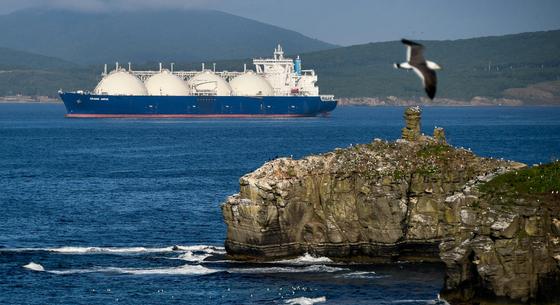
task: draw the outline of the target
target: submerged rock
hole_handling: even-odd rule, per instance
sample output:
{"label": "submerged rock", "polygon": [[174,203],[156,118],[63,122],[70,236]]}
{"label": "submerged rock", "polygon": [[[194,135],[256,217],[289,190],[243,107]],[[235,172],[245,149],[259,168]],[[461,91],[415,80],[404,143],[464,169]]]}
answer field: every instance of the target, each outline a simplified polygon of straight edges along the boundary
{"label": "submerged rock", "polygon": [[520,191],[497,184],[498,178],[517,173],[526,165],[515,162],[478,157],[468,150],[455,148],[446,144],[443,130],[436,129],[436,139],[419,134],[419,111],[410,111],[412,120],[403,131],[403,139],[391,143],[380,140],[298,160],[282,158],[271,161],[240,179],[240,192],[228,198],[221,208],[227,227],[226,251],[235,259],[267,260],[299,256],[308,253],[337,260],[368,262],[421,261],[442,261],[448,269],[443,293],[457,303],[487,295],[523,300],[543,299],[546,295],[559,296],[560,231],[559,194],[550,194],[546,205],[531,195],[521,195]]}

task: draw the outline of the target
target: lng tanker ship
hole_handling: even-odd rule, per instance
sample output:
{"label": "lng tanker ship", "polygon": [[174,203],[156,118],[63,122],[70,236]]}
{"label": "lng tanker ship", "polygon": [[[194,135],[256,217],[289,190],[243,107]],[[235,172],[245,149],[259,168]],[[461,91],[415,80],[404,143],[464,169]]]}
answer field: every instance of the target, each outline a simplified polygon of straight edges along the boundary
{"label": "lng tanker ship", "polygon": [[285,58],[282,48],[279,44],[274,51],[274,58],[253,59],[254,70],[248,70],[245,65],[243,72],[220,71],[205,69],[203,63],[201,71],[174,71],[172,64],[170,69],[163,69],[161,63],[158,71],[133,71],[129,63],[128,69],[121,68],[117,63],[114,70],[108,73],[106,64],[101,80],[93,91],[59,92],[67,110],[67,117],[78,118],[149,118],[153,117],[174,118],[205,117],[302,117],[326,114],[335,109],[337,102],[332,95],[319,95],[319,89],[316,85],[317,76],[314,70],[302,70],[299,56],[295,59]]}

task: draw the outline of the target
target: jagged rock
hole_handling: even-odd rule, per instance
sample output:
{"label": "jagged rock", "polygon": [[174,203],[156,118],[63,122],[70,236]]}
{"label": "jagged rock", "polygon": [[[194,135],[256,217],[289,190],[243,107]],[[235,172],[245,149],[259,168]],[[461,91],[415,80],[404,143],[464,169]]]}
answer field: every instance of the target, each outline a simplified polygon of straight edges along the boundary
{"label": "jagged rock", "polygon": [[307,253],[348,261],[390,262],[399,260],[416,261],[442,261],[446,267],[445,286],[442,293],[453,304],[470,304],[474,299],[486,296],[502,297],[508,300],[548,302],[558,301],[560,294],[560,163],[556,163],[551,170],[523,169],[526,165],[514,162],[478,157],[468,150],[456,148],[426,136],[418,136],[419,124],[406,125],[416,137],[413,142],[409,139],[388,142],[377,139],[369,143],[297,160],[282,158],[271,161],[240,179],[240,192],[228,198],[221,207],[227,227],[226,249],[231,258],[263,260],[298,256]]}
{"label": "jagged rock", "polygon": [[[505,173],[492,180],[478,178],[483,184],[463,191],[463,196],[471,196],[477,198],[471,205],[474,209],[476,221],[461,226],[454,236],[440,245],[440,257],[447,267],[447,274],[443,295],[453,303],[461,303],[486,294],[504,298],[508,302],[515,300],[521,302],[535,302],[539,304],[558,304],[560,300],[560,269],[556,258],[560,251],[560,233],[555,224],[560,214],[560,197],[546,188],[560,188],[560,163],[535,168]],[[541,185],[546,191],[532,191],[531,187]],[[460,196],[456,196],[449,203],[457,202]]]}
{"label": "jagged rock", "polygon": [[[355,256],[380,261],[390,261],[398,259],[417,260],[437,260],[438,243],[445,237],[458,230],[460,225],[473,225],[476,221],[475,213],[464,206],[470,199],[464,197],[462,191],[468,181],[477,180],[479,176],[510,169],[511,162],[477,157],[470,152],[439,143],[427,138],[425,141],[392,143],[379,141],[300,160],[282,158],[267,163],[256,171],[241,178],[239,194],[230,197],[222,207],[228,230],[226,245],[229,254],[236,257],[275,258],[298,255],[308,252],[344,259]],[[456,204],[456,199],[463,203]]]}

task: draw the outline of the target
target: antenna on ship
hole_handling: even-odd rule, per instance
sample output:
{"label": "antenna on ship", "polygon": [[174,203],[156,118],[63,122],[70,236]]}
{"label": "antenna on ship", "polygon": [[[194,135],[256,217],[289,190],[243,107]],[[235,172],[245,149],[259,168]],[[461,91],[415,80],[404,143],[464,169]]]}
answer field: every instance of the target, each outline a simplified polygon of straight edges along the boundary
{"label": "antenna on ship", "polygon": [[279,43],[277,47],[274,51],[274,59],[279,60],[277,59],[281,59],[285,58],[283,56],[284,53],[280,44]]}

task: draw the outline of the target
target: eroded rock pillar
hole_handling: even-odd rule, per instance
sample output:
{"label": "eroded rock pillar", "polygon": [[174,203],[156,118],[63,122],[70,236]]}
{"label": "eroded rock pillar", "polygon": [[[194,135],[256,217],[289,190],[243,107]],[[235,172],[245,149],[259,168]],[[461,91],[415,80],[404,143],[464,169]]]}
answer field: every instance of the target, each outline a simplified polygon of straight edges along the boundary
{"label": "eroded rock pillar", "polygon": [[402,139],[409,141],[414,141],[418,140],[421,136],[421,110],[419,106],[413,106],[415,107],[410,107],[406,109],[404,116],[406,126],[402,130]]}

